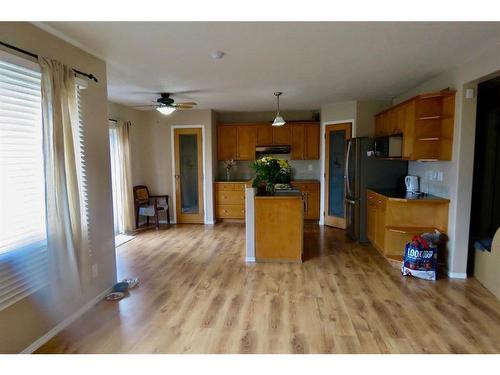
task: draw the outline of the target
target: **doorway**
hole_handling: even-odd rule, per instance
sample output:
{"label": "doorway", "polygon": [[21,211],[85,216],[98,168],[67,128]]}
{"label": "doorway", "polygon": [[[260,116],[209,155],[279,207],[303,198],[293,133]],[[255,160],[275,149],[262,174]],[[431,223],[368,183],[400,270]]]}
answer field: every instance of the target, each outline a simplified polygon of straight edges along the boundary
{"label": "doorway", "polygon": [[203,184],[203,150],[202,127],[191,127],[189,128],[174,128],[174,175],[175,193],[176,219],[177,223],[204,223],[204,207]]}
{"label": "doorway", "polygon": [[478,96],[476,118],[476,131],[474,157],[473,190],[472,195],[469,248],[471,253],[468,259],[468,274],[474,273],[474,261],[478,251],[491,252],[492,240],[500,225],[500,77],[483,82],[478,85]]}
{"label": "doorway", "polygon": [[345,190],[345,172],[347,149],[348,142],[351,138],[351,123],[340,123],[325,126],[325,195],[324,199],[325,205],[325,211],[324,224],[330,226],[345,229],[346,225]]}

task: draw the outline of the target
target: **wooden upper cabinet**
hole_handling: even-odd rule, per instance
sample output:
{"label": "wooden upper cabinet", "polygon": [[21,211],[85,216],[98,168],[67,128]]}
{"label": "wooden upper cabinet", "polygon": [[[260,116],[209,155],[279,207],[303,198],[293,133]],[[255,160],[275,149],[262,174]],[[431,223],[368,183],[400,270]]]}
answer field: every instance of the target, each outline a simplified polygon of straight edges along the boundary
{"label": "wooden upper cabinet", "polygon": [[305,152],[305,128],[304,124],[299,123],[297,124],[293,124],[289,125],[291,129],[291,160],[302,160],[306,158],[304,156]]}
{"label": "wooden upper cabinet", "polygon": [[237,126],[227,125],[218,125],[217,128],[217,155],[219,160],[237,159]]}
{"label": "wooden upper cabinet", "polygon": [[296,160],[319,160],[320,127],[318,122],[293,122],[281,127],[272,127],[271,124],[258,123],[250,124],[219,124],[217,127],[217,156],[218,160],[225,160],[229,159],[240,160],[255,160],[255,146],[287,145],[291,145],[291,159]]}
{"label": "wooden upper cabinet", "polygon": [[320,156],[320,127],[319,123],[304,124],[305,135],[304,150],[304,160],[319,160]]}
{"label": "wooden upper cabinet", "polygon": [[257,140],[256,144],[259,146],[265,146],[272,145],[273,143],[273,130],[271,125],[269,124],[260,124],[262,125],[257,125]]}
{"label": "wooden upper cabinet", "polygon": [[443,91],[442,92],[419,95],[376,115],[375,120],[375,137],[399,134],[403,134],[403,158],[410,160],[451,160],[452,152],[455,102],[455,91]]}
{"label": "wooden upper cabinet", "polygon": [[255,151],[257,136],[257,127],[253,125],[241,125],[237,127],[237,149],[236,160],[255,160]]}
{"label": "wooden upper cabinet", "polygon": [[273,139],[273,144],[276,145],[291,145],[291,129],[290,125],[283,125],[285,126],[276,127],[272,127]]}

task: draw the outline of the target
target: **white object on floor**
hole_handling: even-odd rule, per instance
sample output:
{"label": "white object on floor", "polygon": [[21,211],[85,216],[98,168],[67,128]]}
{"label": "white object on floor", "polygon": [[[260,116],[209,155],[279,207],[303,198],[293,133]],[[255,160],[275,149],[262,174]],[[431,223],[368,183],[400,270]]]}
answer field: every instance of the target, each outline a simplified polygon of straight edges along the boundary
{"label": "white object on floor", "polygon": [[135,238],[135,236],[131,235],[120,234],[115,236],[115,248],[116,248],[129,241]]}

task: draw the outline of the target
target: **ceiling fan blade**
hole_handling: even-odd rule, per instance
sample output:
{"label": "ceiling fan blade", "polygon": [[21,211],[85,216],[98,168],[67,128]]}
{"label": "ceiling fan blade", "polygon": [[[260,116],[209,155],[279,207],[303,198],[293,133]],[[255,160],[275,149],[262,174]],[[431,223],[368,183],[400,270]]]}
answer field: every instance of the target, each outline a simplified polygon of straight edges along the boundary
{"label": "ceiling fan blade", "polygon": [[148,107],[153,108],[158,107],[158,105],[139,105],[135,106],[131,106],[134,108],[144,108]]}
{"label": "ceiling fan blade", "polygon": [[198,104],[194,102],[179,102],[174,104],[179,105],[189,105],[193,106]]}
{"label": "ceiling fan blade", "polygon": [[182,109],[190,109],[194,107],[190,105],[181,104],[177,104],[176,103],[175,108]]}

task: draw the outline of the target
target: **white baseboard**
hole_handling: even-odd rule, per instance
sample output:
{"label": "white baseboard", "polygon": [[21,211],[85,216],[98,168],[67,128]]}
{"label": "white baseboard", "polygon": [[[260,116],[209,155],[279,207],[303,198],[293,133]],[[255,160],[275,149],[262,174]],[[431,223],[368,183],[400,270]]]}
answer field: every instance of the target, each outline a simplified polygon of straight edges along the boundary
{"label": "white baseboard", "polygon": [[31,354],[51,339],[90,309],[98,302],[102,300],[113,288],[108,288],[87,303],[74,313],[53,328],[48,332],[24,349],[20,354]]}
{"label": "white baseboard", "polygon": [[248,263],[255,263],[256,261],[255,257],[251,256],[249,257],[245,257],[245,262]]}
{"label": "white baseboard", "polygon": [[460,279],[466,279],[467,277],[467,273],[455,272],[447,271],[447,274],[449,278]]}

